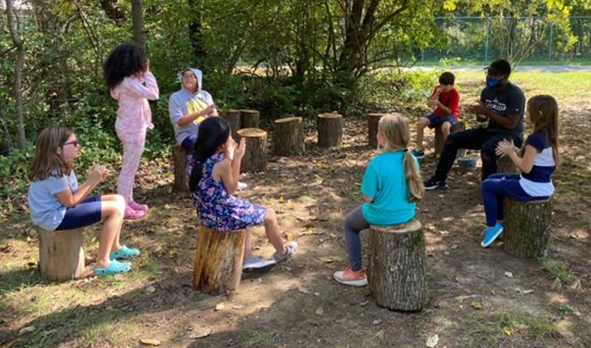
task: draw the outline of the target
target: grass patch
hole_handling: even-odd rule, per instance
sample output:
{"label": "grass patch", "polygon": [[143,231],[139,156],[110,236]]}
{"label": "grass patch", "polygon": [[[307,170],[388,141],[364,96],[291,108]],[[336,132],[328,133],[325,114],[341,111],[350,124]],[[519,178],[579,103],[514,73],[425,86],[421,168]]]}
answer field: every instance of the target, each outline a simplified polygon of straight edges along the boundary
{"label": "grass patch", "polygon": [[241,346],[248,347],[260,347],[271,346],[274,342],[275,338],[275,334],[271,332],[253,331],[249,331],[240,338]]}
{"label": "grass patch", "polygon": [[569,268],[568,263],[559,261],[549,258],[541,259],[542,267],[549,272],[552,279],[558,279],[563,284],[568,284],[573,283],[577,278],[571,274],[568,268]]}

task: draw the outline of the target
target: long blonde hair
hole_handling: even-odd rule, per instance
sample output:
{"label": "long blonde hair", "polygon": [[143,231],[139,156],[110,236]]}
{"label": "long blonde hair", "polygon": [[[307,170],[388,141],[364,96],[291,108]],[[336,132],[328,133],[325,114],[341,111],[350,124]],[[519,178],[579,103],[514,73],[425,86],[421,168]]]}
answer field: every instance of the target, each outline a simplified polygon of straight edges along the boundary
{"label": "long blonde hair", "polygon": [[410,141],[410,131],[408,121],[405,117],[392,114],[388,114],[381,118],[378,125],[378,133],[383,133],[386,139],[386,144],[382,147],[382,151],[387,152],[399,150],[404,151],[404,158],[403,162],[405,178],[408,188],[409,194],[408,201],[415,202],[423,198],[425,191],[418,168],[412,155],[408,150],[408,146]]}
{"label": "long blonde hair", "polygon": [[51,127],[43,130],[36,139],[36,152],[34,161],[31,168],[30,179],[33,181],[42,181],[53,175],[60,177],[64,175],[69,175],[72,169],[71,163],[69,163],[58,153],[58,149],[64,145],[73,133],[71,130],[61,127]]}
{"label": "long blonde hair", "polygon": [[560,158],[558,150],[558,135],[560,130],[559,119],[559,110],[557,102],[554,97],[547,95],[538,95],[529,99],[527,103],[527,109],[534,126],[534,133],[540,132],[544,132],[553,149],[554,159],[557,166],[560,162]]}

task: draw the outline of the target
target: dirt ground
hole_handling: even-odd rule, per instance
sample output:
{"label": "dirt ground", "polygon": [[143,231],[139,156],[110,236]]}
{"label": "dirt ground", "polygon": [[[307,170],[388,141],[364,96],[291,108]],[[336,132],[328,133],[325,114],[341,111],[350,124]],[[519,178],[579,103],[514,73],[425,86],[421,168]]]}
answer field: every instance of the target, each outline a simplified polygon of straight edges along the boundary
{"label": "dirt ground", "polygon": [[[154,339],[164,347],[424,347],[437,338],[436,347],[591,347],[591,162],[590,147],[591,89],[562,103],[562,150],[564,162],[554,177],[556,188],[550,258],[543,260],[521,260],[505,253],[499,241],[486,250],[479,247],[484,226],[479,167],[474,173],[454,166],[449,181],[450,190],[429,192],[418,206],[417,217],[423,224],[427,242],[429,305],[420,313],[397,313],[376,306],[367,288],[352,288],[339,285],[332,278],[332,273],[345,267],[347,258],[342,229],[343,217],[361,202],[360,185],[367,161],[377,153],[367,147],[367,126],[363,120],[346,119],[342,149],[324,150],[317,148],[313,123],[307,124],[306,155],[287,158],[270,157],[266,174],[247,174],[242,178],[250,187],[239,195],[277,210],[284,237],[297,240],[301,247],[295,258],[265,274],[243,279],[239,291],[230,296],[211,297],[192,290],[191,283],[198,222],[190,198],[171,192],[171,164],[162,160],[144,165],[138,193],[152,208],[148,219],[124,224],[123,242],[143,250],[131,273],[109,279],[86,278],[60,284],[46,283],[35,269],[38,244],[25,221],[6,224],[0,245],[0,347],[139,347],[141,340]],[[269,258],[274,250],[265,240],[263,228],[256,228],[255,253]],[[87,267],[90,272],[96,246],[96,228],[87,229]],[[430,152],[420,165],[425,180],[433,173],[436,162]],[[463,81],[467,99],[475,96],[481,86],[474,81]],[[432,148],[432,134],[428,132],[427,148]]]}

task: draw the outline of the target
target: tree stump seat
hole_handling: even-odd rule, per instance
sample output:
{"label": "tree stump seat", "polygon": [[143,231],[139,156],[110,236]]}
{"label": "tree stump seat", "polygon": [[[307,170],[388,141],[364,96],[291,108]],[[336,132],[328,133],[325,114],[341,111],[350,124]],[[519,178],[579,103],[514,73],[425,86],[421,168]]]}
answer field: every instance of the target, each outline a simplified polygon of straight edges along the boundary
{"label": "tree stump seat", "polygon": [[552,212],[552,203],[550,199],[522,202],[509,197],[505,197],[504,202],[504,212],[505,220],[503,242],[503,248],[509,253],[515,256],[523,258],[537,258],[546,257],[548,253],[551,230]]}
{"label": "tree stump seat", "polygon": [[[445,141],[442,133],[441,126],[435,128],[435,135],[434,146],[436,155],[440,155],[443,149]],[[451,127],[450,131],[450,135],[457,132],[466,130],[464,121],[458,121],[455,125]],[[465,154],[465,149],[460,149],[458,156],[462,158]]]}
{"label": "tree stump seat", "polygon": [[377,136],[378,130],[378,128],[379,120],[384,116],[388,114],[384,113],[369,113],[368,115],[367,113],[368,135],[368,142],[370,147],[373,148],[377,148],[378,146]]}
{"label": "tree stump seat", "polygon": [[256,110],[241,109],[240,111],[239,109],[240,115],[240,129],[249,128],[259,128],[260,116],[260,112]]}
{"label": "tree stump seat", "polygon": [[175,144],[172,149],[172,159],[174,175],[174,179],[173,188],[175,192],[188,192],[187,174],[186,173],[188,163],[187,154],[186,150],[179,145]]}
{"label": "tree stump seat", "polygon": [[241,121],[241,112],[240,110],[232,109],[227,110],[229,111],[221,112],[221,116],[228,122],[230,127],[233,139],[238,139],[237,132],[239,130],[243,127]]}
{"label": "tree stump seat", "polygon": [[81,229],[54,231],[48,231],[40,229],[38,234],[39,238],[39,266],[42,276],[51,281],[56,281],[60,282],[78,278],[83,275],[85,267],[83,228]]}
{"label": "tree stump seat", "polygon": [[193,276],[193,284],[194,288],[204,293],[214,295],[231,293],[237,289],[240,283],[241,278],[245,243],[245,230],[227,231],[217,231],[201,225],[199,230],[198,243]]}
{"label": "tree stump seat", "polygon": [[300,117],[290,117],[276,120],[274,124],[275,126],[274,143],[275,154],[278,156],[292,156],[303,155],[305,148],[305,141],[302,118]]}
{"label": "tree stump seat", "polygon": [[368,277],[369,289],[377,304],[390,310],[405,311],[420,311],[426,304],[428,299],[426,267],[425,239],[421,224],[418,220],[414,219],[404,224],[388,226],[381,226],[371,225],[369,235],[369,258]]}
{"label": "tree stump seat", "polygon": [[318,145],[321,147],[340,147],[342,143],[343,129],[343,119],[342,115],[335,113],[326,113],[318,115],[317,121],[318,139]]}
{"label": "tree stump seat", "polygon": [[255,128],[245,128],[238,131],[238,141],[243,138],[246,138],[246,152],[242,160],[240,171],[241,173],[246,172],[262,172],[266,171],[267,160],[266,156],[267,144],[267,132],[263,130]]}

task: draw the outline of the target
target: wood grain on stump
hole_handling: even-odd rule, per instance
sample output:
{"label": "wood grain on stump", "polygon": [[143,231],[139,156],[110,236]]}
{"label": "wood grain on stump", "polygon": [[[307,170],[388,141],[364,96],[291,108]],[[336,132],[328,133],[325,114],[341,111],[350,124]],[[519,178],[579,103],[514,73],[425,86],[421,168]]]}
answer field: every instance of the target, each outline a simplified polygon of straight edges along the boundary
{"label": "wood grain on stump", "polygon": [[[440,155],[442,151],[444,146],[444,142],[443,133],[440,127],[435,127],[435,151],[436,155]],[[464,131],[465,129],[465,125],[463,121],[459,121],[450,129],[450,135],[457,132]],[[461,149],[458,154],[459,157],[463,157],[465,154],[465,149]]]}
{"label": "wood grain on stump", "polygon": [[291,156],[303,154],[305,149],[305,142],[302,118],[300,117],[290,117],[288,118],[279,119],[275,121],[275,128],[274,143],[275,154],[279,156]]}
{"label": "wood grain on stump", "polygon": [[246,128],[259,128],[260,116],[260,112],[256,110],[252,110],[242,109],[240,111],[240,118],[241,126],[240,124],[241,129]]}
{"label": "wood grain on stump", "polygon": [[318,139],[318,145],[321,147],[340,147],[342,143],[343,129],[343,119],[342,115],[335,113],[326,113],[324,114],[320,114],[317,119]]}
{"label": "wood grain on stump", "polygon": [[371,226],[369,236],[369,256],[368,279],[370,291],[378,305],[392,310],[403,311],[420,311],[426,304],[428,300],[426,269],[425,239],[421,223],[414,219],[405,224],[389,226]]}
{"label": "wood grain on stump", "polygon": [[230,126],[230,127],[232,134],[233,139],[237,140],[237,131],[241,129],[242,128],[241,121],[241,114],[240,110],[233,109],[229,109],[231,110],[221,112],[221,116],[226,119]]}
{"label": "wood grain on stump", "polygon": [[83,247],[84,243],[83,234],[83,229],[76,229],[74,230],[53,231],[39,230],[39,252],[40,256],[39,263],[40,271],[43,276],[49,280],[54,281],[65,281],[80,277],[84,273],[85,263],[84,252]]}
{"label": "wood grain on stump", "polygon": [[174,174],[174,179],[173,188],[175,192],[188,192],[187,179],[187,173],[186,173],[188,161],[187,158],[187,152],[180,146],[177,144],[172,147],[172,159]]}
{"label": "wood grain on stump", "polygon": [[378,131],[378,127],[379,121],[383,116],[388,115],[384,113],[369,113],[368,115],[367,113],[368,134],[368,138],[369,146],[373,148],[377,148],[378,146],[377,135]]}
{"label": "wood grain on stump", "polygon": [[195,264],[193,278],[193,286],[198,290],[207,294],[223,294],[232,292],[237,290],[241,279],[245,240],[245,230],[227,231],[218,231],[210,229],[204,226],[200,226]]}
{"label": "wood grain on stump", "polygon": [[537,258],[546,257],[548,253],[551,230],[552,212],[552,203],[550,199],[537,201],[524,202],[515,200],[507,196],[504,200],[504,212],[505,220],[503,242],[503,248],[509,253],[518,257],[527,258]]}
{"label": "wood grain on stump", "polygon": [[238,131],[238,141],[244,137],[246,140],[246,152],[242,160],[240,172],[259,172],[266,171],[267,160],[266,156],[267,138],[267,132],[263,130],[255,128],[246,128]]}

